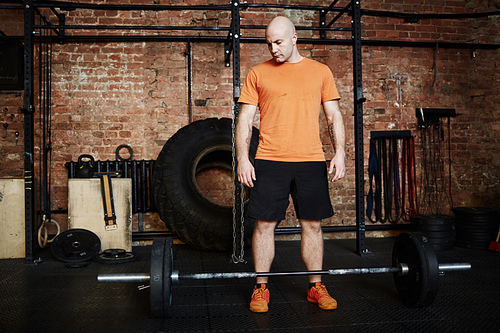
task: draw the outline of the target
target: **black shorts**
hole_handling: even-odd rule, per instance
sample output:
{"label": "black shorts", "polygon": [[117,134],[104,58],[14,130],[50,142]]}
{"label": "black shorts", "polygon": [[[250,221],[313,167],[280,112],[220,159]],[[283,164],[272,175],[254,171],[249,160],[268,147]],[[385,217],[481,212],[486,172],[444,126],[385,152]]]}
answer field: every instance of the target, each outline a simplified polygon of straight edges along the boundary
{"label": "black shorts", "polygon": [[256,180],[250,194],[248,209],[248,216],[255,219],[266,221],[280,221],[285,219],[286,211],[289,204],[289,196],[292,196],[296,214],[299,219],[316,220],[327,218],[333,215],[328,186],[328,178],[326,162],[282,162],[262,160],[255,160]]}

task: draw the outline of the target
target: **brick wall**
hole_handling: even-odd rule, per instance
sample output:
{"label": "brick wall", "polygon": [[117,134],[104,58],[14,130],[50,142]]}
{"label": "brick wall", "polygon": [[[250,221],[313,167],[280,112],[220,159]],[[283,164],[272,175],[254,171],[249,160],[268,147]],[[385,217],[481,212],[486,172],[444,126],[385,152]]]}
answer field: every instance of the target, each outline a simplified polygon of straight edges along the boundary
{"label": "brick wall", "polygon": [[[23,94],[19,91],[0,91],[0,177],[5,178],[22,178],[23,176],[23,116],[19,110],[23,104],[22,98]],[[11,10],[0,10],[0,29],[8,36],[21,34],[23,29],[22,16],[22,12]],[[18,137],[15,132],[19,133]]]}
{"label": "brick wall", "polygon": [[[155,159],[166,140],[189,121],[187,101],[187,63],[185,42],[145,42],[101,43],[54,43],[52,77],[52,176],[53,208],[67,209],[67,172],[63,163],[76,160],[80,154],[91,154],[98,160],[114,159],[117,145],[128,144],[134,149],[134,159]],[[500,54],[498,50],[476,50],[445,48],[438,45],[437,55],[435,48],[363,46],[363,84],[366,101],[364,110],[365,166],[368,160],[370,130],[411,130],[416,137],[418,159],[420,143],[414,108],[455,108],[461,115],[451,120],[452,193],[454,206],[486,206],[500,209],[498,143],[500,136],[499,103]],[[405,23],[403,19],[372,16],[364,16],[362,30],[363,39],[438,42],[499,43],[500,16],[471,19],[422,19],[417,23]],[[347,174],[344,180],[331,185],[331,195],[336,215],[325,221],[325,225],[350,224],[355,223],[354,140],[352,76],[352,52],[351,47],[299,44],[300,53],[329,65],[333,72],[342,98],[341,105],[347,132]],[[221,43],[192,43],[193,77],[193,120],[215,117],[230,117],[232,103],[232,68],[224,67],[224,50]],[[78,10],[67,12],[67,24],[124,24],[229,26],[228,12],[133,12]],[[3,90],[0,94],[0,122],[8,124],[7,130],[0,126],[0,172],[2,177],[16,178],[23,177],[22,114],[17,110],[22,104],[22,94]],[[499,11],[498,1],[396,1],[361,1],[363,9],[429,14],[436,13],[449,14]],[[317,24],[317,15],[309,11],[267,9],[242,11],[243,24],[264,25],[278,13],[285,13],[298,25]],[[245,44],[241,45],[241,72],[242,80],[251,67],[269,58],[266,44]],[[16,11],[0,11],[0,29],[9,35],[22,35],[21,14]],[[155,214],[149,214],[146,225],[151,229],[163,229]],[[327,158],[332,156],[327,133],[323,130],[322,134]],[[350,38],[349,32],[328,33],[329,38]],[[285,226],[297,225],[294,214],[290,209]],[[223,2],[200,0],[190,4],[227,4]],[[244,31],[244,36],[262,35],[264,31]],[[350,17],[340,19],[339,26],[349,26]],[[151,32],[146,34],[187,34],[187,32]],[[299,31],[299,37],[310,37],[316,33]],[[36,145],[39,152],[40,133],[37,129]],[[22,133],[18,139],[12,134],[17,131]],[[212,34],[224,36],[223,31]],[[162,5],[174,3],[159,1]]]}

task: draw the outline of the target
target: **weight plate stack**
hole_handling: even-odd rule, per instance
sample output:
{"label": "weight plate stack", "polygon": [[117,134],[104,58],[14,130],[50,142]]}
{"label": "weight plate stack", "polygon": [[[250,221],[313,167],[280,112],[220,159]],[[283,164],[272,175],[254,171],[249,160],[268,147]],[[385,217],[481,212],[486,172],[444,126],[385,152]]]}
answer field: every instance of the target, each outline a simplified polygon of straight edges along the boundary
{"label": "weight plate stack", "polygon": [[472,207],[457,207],[452,209],[452,210],[455,215],[455,220],[456,236],[455,245],[459,247],[475,249],[487,249],[491,240],[494,240],[498,231],[500,221],[500,217],[498,211],[490,208]]}
{"label": "weight plate stack", "polygon": [[428,238],[436,251],[452,250],[454,248],[455,238],[455,219],[453,216],[434,214],[420,214],[411,216],[410,219],[412,229],[424,233]]}

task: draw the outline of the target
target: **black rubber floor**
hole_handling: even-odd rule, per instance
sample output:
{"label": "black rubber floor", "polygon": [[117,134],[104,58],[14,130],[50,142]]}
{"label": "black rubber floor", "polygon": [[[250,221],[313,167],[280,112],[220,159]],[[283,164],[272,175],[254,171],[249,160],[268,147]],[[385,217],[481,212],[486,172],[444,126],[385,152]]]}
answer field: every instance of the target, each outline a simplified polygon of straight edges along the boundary
{"label": "black rubber floor", "polygon": [[[47,250],[40,253],[43,263],[36,265],[27,265],[23,259],[0,260],[0,332],[317,332],[500,332],[500,252],[456,248],[452,251],[438,252],[439,262],[469,262],[473,265],[470,271],[448,273],[440,278],[440,289],[435,303],[425,308],[407,308],[400,302],[391,274],[377,274],[357,276],[323,276],[329,290],[338,302],[338,310],[324,311],[306,301],[307,276],[275,277],[270,281],[271,300],[269,313],[256,315],[247,309],[254,281],[249,279],[185,281],[174,287],[173,301],[175,305],[173,317],[166,319],[151,319],[149,312],[149,289],[139,291],[134,283],[98,284],[95,277],[100,273],[149,272],[150,247],[135,247],[134,252],[143,256],[141,261],[116,265],[93,263],[84,268],[66,268],[64,264],[55,260]],[[325,269],[340,268],[390,266],[393,238],[379,239],[367,239],[367,246],[374,256],[361,257],[354,253],[356,240],[325,240]],[[228,254],[200,252],[183,245],[174,245],[174,268],[183,273],[237,271],[252,271],[252,264],[232,264]],[[273,271],[305,270],[300,255],[300,245],[297,241],[278,242]]]}

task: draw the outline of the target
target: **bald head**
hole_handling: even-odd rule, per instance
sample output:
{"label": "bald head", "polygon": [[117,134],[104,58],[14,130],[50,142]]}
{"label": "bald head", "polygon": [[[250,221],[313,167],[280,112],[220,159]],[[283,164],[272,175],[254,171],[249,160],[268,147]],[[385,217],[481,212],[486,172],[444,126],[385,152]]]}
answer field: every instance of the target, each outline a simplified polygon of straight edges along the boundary
{"label": "bald head", "polygon": [[302,56],[298,52],[296,45],[297,40],[297,36],[294,25],[288,18],[279,15],[270,22],[266,29],[266,42],[273,59],[278,63],[293,63],[302,60]]}
{"label": "bald head", "polygon": [[289,19],[283,16],[279,16],[275,18],[269,23],[269,24],[266,29],[266,37],[268,33],[272,33],[281,32],[287,35],[291,36],[296,33],[294,25]]}

